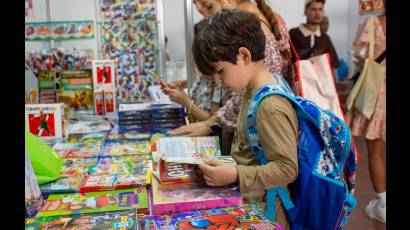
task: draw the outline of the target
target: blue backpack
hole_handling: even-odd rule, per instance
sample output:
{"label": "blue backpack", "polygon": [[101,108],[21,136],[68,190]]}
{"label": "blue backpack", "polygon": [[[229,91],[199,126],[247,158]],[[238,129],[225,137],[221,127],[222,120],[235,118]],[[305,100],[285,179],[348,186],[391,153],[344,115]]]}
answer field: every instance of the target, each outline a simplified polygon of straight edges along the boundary
{"label": "blue backpack", "polygon": [[[247,134],[248,141],[253,153],[261,164],[268,164],[261,145],[256,127],[256,115],[259,104],[266,97],[274,94],[286,97],[292,104],[297,114],[298,124],[298,176],[296,180],[289,185],[291,198],[284,187],[277,187],[267,190],[266,200],[266,214],[271,220],[275,221],[276,194],[280,197],[290,222],[291,229],[298,230],[312,230],[317,229],[324,230],[343,229],[346,225],[349,214],[356,205],[356,199],[353,195],[356,165],[357,161],[349,129],[345,122],[329,111],[324,111],[316,104],[302,97],[295,96],[290,88],[286,83],[282,84],[273,83],[261,87],[254,96],[247,112],[246,120]],[[280,76],[275,76],[278,78],[283,81]]]}

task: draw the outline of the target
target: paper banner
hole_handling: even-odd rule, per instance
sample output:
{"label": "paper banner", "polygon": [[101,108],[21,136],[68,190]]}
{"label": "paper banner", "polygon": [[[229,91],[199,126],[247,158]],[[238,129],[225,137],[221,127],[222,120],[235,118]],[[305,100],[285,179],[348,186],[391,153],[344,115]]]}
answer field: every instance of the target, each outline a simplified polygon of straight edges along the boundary
{"label": "paper banner", "polygon": [[50,22],[28,23],[25,24],[25,40],[31,41],[42,40],[61,40],[84,39],[89,39],[94,38],[94,26],[93,21],[68,21],[66,22]]}

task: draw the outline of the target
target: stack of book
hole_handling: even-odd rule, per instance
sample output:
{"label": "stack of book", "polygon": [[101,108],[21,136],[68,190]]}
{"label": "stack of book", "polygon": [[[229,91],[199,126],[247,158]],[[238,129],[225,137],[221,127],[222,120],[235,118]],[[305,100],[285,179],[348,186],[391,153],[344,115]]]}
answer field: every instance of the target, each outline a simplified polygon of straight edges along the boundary
{"label": "stack of book", "polygon": [[204,160],[220,160],[226,163],[235,164],[234,160],[230,157],[221,156],[219,141],[218,137],[168,137],[159,139],[153,144],[152,151],[154,162],[153,173],[156,178],[152,180],[152,185],[153,199],[152,210],[155,215],[167,214],[213,208],[220,208],[241,205],[243,201],[239,191],[236,187],[208,187],[204,181],[199,171],[198,165],[204,162]]}

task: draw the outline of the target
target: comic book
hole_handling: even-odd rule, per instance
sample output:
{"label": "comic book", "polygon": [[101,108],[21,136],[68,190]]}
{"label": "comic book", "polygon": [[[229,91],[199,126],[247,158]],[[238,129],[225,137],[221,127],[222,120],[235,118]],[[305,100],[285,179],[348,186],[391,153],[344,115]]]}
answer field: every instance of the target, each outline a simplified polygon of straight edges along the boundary
{"label": "comic book", "polygon": [[26,149],[25,156],[25,216],[27,217],[31,217],[35,216],[37,212],[41,209],[43,203],[43,199],[32,167],[28,154]]}
{"label": "comic book", "polygon": [[161,215],[148,216],[138,219],[140,230],[172,230],[213,229],[250,229],[277,230],[285,230],[282,226],[277,223],[273,223],[262,214],[258,209],[251,205],[241,205],[243,206],[238,206],[214,209],[187,212],[169,215]]}
{"label": "comic book", "polygon": [[65,119],[64,114],[64,105],[61,103],[54,104],[25,104],[25,119],[26,129],[30,132],[38,137],[46,139],[59,138],[65,138],[68,133],[68,125]]}
{"label": "comic book", "polygon": [[148,209],[147,195],[147,191],[145,187],[138,187],[138,188],[119,190],[86,193],[82,194],[81,193],[63,194],[53,194],[48,197],[43,206],[43,207],[36,217],[66,215],[79,214],[99,212],[116,211],[132,209]]}
{"label": "comic book", "polygon": [[68,230],[83,229],[85,228],[89,230],[134,230],[137,228],[137,224],[136,209],[131,209],[129,210],[120,211],[112,212],[107,212],[91,213],[79,215],[50,216],[44,217],[30,218],[25,220],[25,230],[34,230],[55,229]]}
{"label": "comic book", "polygon": [[75,175],[63,177],[55,181],[41,185],[40,186],[41,191],[43,195],[53,194],[62,193],[74,193],[79,191],[79,186],[83,179],[84,179],[84,175],[78,174],[76,175]]}
{"label": "comic book", "polygon": [[149,154],[151,150],[150,149],[150,143],[147,141],[129,141],[125,142],[112,142],[106,143],[104,151],[103,151],[101,156],[125,156],[132,155],[145,154]]}
{"label": "comic book", "polygon": [[89,167],[96,164],[97,162],[97,158],[73,158],[69,159],[64,159],[62,166],[61,173],[61,177],[71,176],[78,175],[84,175],[88,173],[88,167]]}
{"label": "comic book", "polygon": [[153,205],[153,212],[155,215],[168,214],[204,209],[230,207],[236,205],[242,205],[243,201],[240,193],[237,188],[221,187],[208,187],[205,182],[199,182],[167,185],[161,184],[156,180],[152,179]]}
{"label": "comic book", "polygon": [[101,151],[102,151],[102,147],[103,141],[99,141],[95,143],[58,143],[53,146],[53,147],[58,155],[65,159],[70,158],[83,158],[94,157],[98,157]]}
{"label": "comic book", "polygon": [[90,121],[80,120],[73,124],[71,128],[70,133],[75,134],[94,133],[98,133],[103,132],[110,131],[112,127],[111,126],[110,122],[106,120]]}
{"label": "comic book", "polygon": [[82,182],[79,188],[80,192],[93,192],[98,191],[113,190],[117,175],[103,174],[96,174],[92,175],[87,175]]}
{"label": "comic book", "polygon": [[122,140],[149,140],[151,135],[150,134],[135,132],[131,131],[127,132],[121,134],[117,132],[112,132],[108,135],[107,140],[111,141]]}
{"label": "comic book", "polygon": [[99,144],[99,142],[104,142],[106,138],[107,134],[105,133],[89,133],[87,134],[70,134],[68,138],[65,141],[65,142],[70,143],[95,143]]}
{"label": "comic book", "polygon": [[215,157],[221,156],[220,146],[218,137],[214,136],[215,137],[177,137],[163,138],[159,139],[156,143],[155,152],[153,150],[153,155],[156,159],[155,160],[159,161],[159,159],[165,160],[167,162],[183,163],[192,164],[201,164],[206,159],[215,159]]}

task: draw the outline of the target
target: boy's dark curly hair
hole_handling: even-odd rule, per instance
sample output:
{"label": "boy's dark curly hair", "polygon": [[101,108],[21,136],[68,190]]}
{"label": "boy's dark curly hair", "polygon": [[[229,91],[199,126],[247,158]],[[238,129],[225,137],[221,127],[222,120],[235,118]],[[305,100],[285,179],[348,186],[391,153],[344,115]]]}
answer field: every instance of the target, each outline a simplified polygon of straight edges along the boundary
{"label": "boy's dark curly hair", "polygon": [[193,52],[194,60],[200,72],[205,75],[213,75],[216,71],[214,64],[219,61],[227,61],[233,64],[236,64],[239,47],[245,47],[251,52],[251,60],[254,62],[259,61],[264,59],[265,43],[265,36],[261,28],[259,19],[254,14],[235,9],[224,9],[215,14],[199,24],[199,28],[195,35],[192,48]]}

